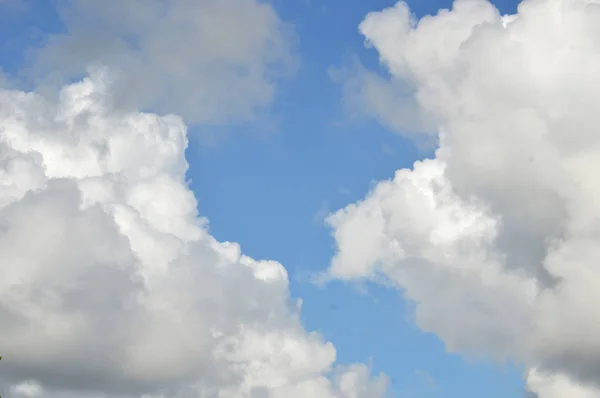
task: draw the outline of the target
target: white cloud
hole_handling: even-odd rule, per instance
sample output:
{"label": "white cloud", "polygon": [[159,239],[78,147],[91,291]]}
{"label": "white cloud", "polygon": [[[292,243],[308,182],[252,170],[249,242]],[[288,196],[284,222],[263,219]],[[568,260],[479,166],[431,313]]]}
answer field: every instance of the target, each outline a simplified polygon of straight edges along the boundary
{"label": "white cloud", "polygon": [[528,372],[526,380],[529,391],[543,398],[562,398],[566,397],[573,398],[595,398],[600,396],[600,390],[592,386],[585,385],[575,382],[568,377],[562,374],[556,374],[539,372],[534,368]]}
{"label": "white cloud", "polygon": [[273,99],[275,92],[275,78],[293,69],[294,61],[290,51],[292,35],[291,27],[282,22],[272,6],[259,0],[180,0],[167,2],[160,0],[75,0],[61,3],[61,14],[67,33],[51,36],[43,47],[34,53],[32,71],[47,84],[84,75],[90,64],[101,64],[120,74],[111,92],[121,106],[127,105],[180,114],[188,123],[227,123],[250,120]]}
{"label": "white cloud", "polygon": [[196,201],[185,181],[186,128],[179,116],[123,111],[117,113],[109,101],[110,78],[104,70],[97,70],[84,80],[64,87],[56,104],[34,93],[0,90],[0,324],[0,344],[3,356],[0,386],[9,397],[237,397],[377,398],[385,394],[386,377],[370,378],[367,366],[335,367],[336,348],[303,328],[289,295],[286,270],[275,261],[257,261],[241,254],[238,244],[217,242],[208,232],[206,220],[196,215]]}
{"label": "white cloud", "polygon": [[[415,21],[405,3],[368,15],[359,27],[368,42],[379,52],[382,63],[393,76],[385,89],[393,91],[398,84],[414,88],[403,101],[416,104],[440,133],[435,159],[417,162],[412,170],[399,170],[393,180],[381,182],[364,200],[340,211],[330,218],[339,250],[331,265],[330,276],[343,279],[385,278],[417,303],[416,321],[423,329],[437,333],[452,350],[498,358],[516,359],[531,369],[527,384],[542,398],[562,396],[598,396],[600,355],[598,311],[600,274],[597,264],[599,235],[600,197],[595,170],[600,166],[599,116],[600,58],[600,4],[584,0],[524,0],[515,16],[503,16],[486,0],[457,0],[452,9]],[[398,126],[397,120],[386,120],[389,125]]]}
{"label": "white cloud", "polygon": [[[407,297],[419,303],[417,319],[423,329],[438,333],[454,351],[464,350],[476,353],[483,351],[500,356],[521,350],[519,337],[528,331],[530,304],[536,292],[536,285],[524,275],[508,273],[503,268],[503,256],[493,246],[499,230],[499,220],[491,217],[483,206],[475,201],[464,201],[454,193],[444,175],[445,168],[437,159],[415,163],[415,170],[399,170],[393,181],[381,182],[364,202],[349,206],[327,219],[336,231],[334,235],[340,251],[331,263],[330,274],[334,277],[348,280],[360,277],[366,277],[376,280],[382,275],[406,292]],[[469,319],[456,318],[461,312],[480,316]]]}

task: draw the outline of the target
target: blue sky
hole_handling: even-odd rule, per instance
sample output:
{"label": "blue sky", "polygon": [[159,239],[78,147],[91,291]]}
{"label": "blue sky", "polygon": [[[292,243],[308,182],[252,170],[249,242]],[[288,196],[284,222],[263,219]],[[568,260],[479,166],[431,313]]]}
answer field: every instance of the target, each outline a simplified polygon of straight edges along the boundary
{"label": "blue sky", "polygon": [[[394,292],[374,286],[368,286],[368,294],[361,294],[355,286],[332,283],[321,289],[308,282],[309,272],[325,269],[333,254],[333,243],[329,229],[322,223],[323,215],[363,198],[375,181],[390,178],[397,169],[411,166],[413,161],[428,155],[410,142],[370,120],[348,123],[342,108],[340,87],[331,81],[328,68],[344,66],[354,54],[367,66],[377,67],[377,52],[365,48],[356,27],[367,13],[393,5],[390,0],[306,1],[274,0],[275,4],[283,19],[294,24],[299,41],[300,68],[294,78],[283,82],[273,109],[278,118],[278,127],[264,139],[251,134],[238,134],[214,147],[192,146],[190,156],[192,185],[199,198],[201,212],[209,217],[215,237],[239,242],[250,256],[280,260],[290,272],[293,294],[304,299],[304,316],[308,329],[318,329],[337,346],[339,359],[344,362],[373,360],[374,369],[384,371],[393,379],[393,390],[396,396],[417,397],[495,397],[520,396],[523,387],[520,372],[507,366],[498,366],[465,360],[448,354],[435,336],[423,334],[412,323],[409,306]],[[419,16],[450,5],[450,1],[409,1],[412,10]],[[516,2],[503,1],[494,4],[504,13],[515,12]],[[427,380],[430,376],[436,382],[434,387]]]}
{"label": "blue sky", "polygon": [[[383,371],[391,377],[393,394],[400,397],[496,398],[520,395],[523,387],[519,371],[509,367],[465,360],[447,353],[436,337],[421,333],[411,320],[410,307],[394,292],[370,285],[365,293],[355,286],[336,283],[317,288],[310,280],[311,274],[326,268],[333,254],[333,241],[322,219],[330,212],[363,198],[374,182],[391,177],[395,170],[408,166],[428,154],[372,120],[349,121],[343,110],[341,88],[330,78],[329,69],[347,66],[354,55],[368,67],[377,67],[377,54],[372,50],[366,49],[356,27],[367,13],[393,5],[390,0],[328,0],[271,0],[282,19],[293,24],[297,41],[296,55],[300,65],[295,74],[280,81],[276,100],[270,110],[270,125],[261,122],[234,127],[214,145],[204,145],[198,140],[192,142],[188,151],[189,177],[199,202],[200,213],[210,219],[212,233],[219,239],[239,242],[246,253],[254,258],[279,260],[288,269],[292,285],[292,294],[304,300],[303,315],[307,328],[321,331],[326,338],[334,342],[341,362],[373,362],[374,369]],[[62,27],[49,2],[40,0],[35,2],[36,12],[13,11],[0,17],[0,66],[10,73],[18,72],[27,54],[22,50],[44,39],[45,33],[61,31]],[[419,17],[450,5],[446,0],[408,1],[412,9]],[[513,12],[517,5],[513,0],[494,3],[504,13]]]}

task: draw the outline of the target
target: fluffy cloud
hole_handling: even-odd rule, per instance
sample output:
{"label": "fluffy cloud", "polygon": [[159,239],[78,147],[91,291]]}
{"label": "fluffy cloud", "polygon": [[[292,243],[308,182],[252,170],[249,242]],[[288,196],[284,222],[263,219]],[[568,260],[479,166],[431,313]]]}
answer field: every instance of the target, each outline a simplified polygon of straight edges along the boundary
{"label": "fluffy cloud", "polygon": [[0,347],[4,357],[0,379],[4,396],[65,398],[72,397],[266,397],[373,398],[385,395],[386,377],[371,378],[367,366],[334,367],[335,348],[301,326],[298,307],[291,302],[286,271],[277,261],[257,261],[241,254],[238,244],[217,242],[207,231],[207,221],[196,214],[196,200],[186,184],[186,128],[179,116],[120,111],[110,104],[111,79],[103,68],[62,90],[56,103],[34,93],[0,90],[0,324]]}
{"label": "fluffy cloud", "polygon": [[543,373],[533,369],[528,372],[527,379],[527,384],[533,396],[548,398],[561,398],[565,397],[574,398],[595,398],[600,396],[600,390],[591,386],[584,386],[574,381],[563,374]]}
{"label": "fluffy cloud", "polygon": [[282,22],[272,6],[258,0],[179,0],[166,2],[162,0],[71,0],[60,4],[60,14],[65,24],[66,32],[49,37],[43,47],[33,54],[32,75],[41,77],[44,84],[82,76],[90,64],[101,64],[110,67],[113,73],[120,72],[111,93],[120,106],[142,107],[163,112],[174,112],[180,115],[189,123],[227,123],[250,120],[272,100],[275,92],[274,79],[292,68],[294,63],[290,50],[292,30]]}
{"label": "fluffy cloud", "polygon": [[[600,4],[586,0],[524,0],[515,15],[503,16],[485,0],[457,0],[452,8],[416,21],[405,3],[368,15],[359,28],[392,76],[385,85],[380,77],[378,82],[394,101],[400,115],[413,115],[437,126],[439,147],[433,159],[415,163],[414,169],[398,171],[392,180],[382,182],[363,200],[329,217],[339,249],[329,271],[331,277],[343,279],[368,278],[394,284],[417,304],[416,321],[425,330],[437,333],[452,350],[499,359],[514,358],[530,369],[527,384],[540,398],[600,396],[599,304],[600,270],[597,264],[599,249],[600,192],[595,171],[600,167],[599,110],[600,64]],[[386,122],[400,129],[405,128],[395,119]],[[406,111],[405,104],[418,107],[419,112]],[[399,92],[395,87],[411,87],[410,91]]]}

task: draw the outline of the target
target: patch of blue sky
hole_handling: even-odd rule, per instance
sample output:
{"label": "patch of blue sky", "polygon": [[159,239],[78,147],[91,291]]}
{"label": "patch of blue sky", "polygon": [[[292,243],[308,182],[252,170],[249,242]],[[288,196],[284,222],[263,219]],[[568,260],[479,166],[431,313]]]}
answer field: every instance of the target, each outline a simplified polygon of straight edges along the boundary
{"label": "patch of blue sky", "polygon": [[[367,295],[355,287],[334,282],[323,289],[310,284],[310,274],[325,269],[334,252],[333,241],[323,219],[326,214],[362,198],[375,181],[392,177],[395,170],[411,166],[414,161],[429,154],[418,149],[409,141],[370,120],[349,121],[345,116],[341,104],[341,88],[330,80],[328,68],[342,66],[355,55],[368,68],[377,68],[378,62],[376,51],[365,48],[357,27],[367,13],[393,5],[390,0],[302,1],[273,0],[283,19],[293,23],[299,40],[298,49],[300,67],[295,77],[280,83],[278,99],[271,108],[276,124],[275,130],[259,139],[253,134],[246,134],[247,126],[241,126],[216,147],[193,146],[190,151],[192,187],[199,197],[201,213],[210,217],[212,233],[218,238],[240,242],[244,251],[254,257],[275,259],[282,262],[290,272],[293,296],[304,298],[303,314],[307,328],[319,330],[336,345],[340,362],[372,361],[375,371],[384,371],[391,377],[394,397],[494,397],[521,396],[523,387],[520,371],[510,366],[470,361],[446,353],[444,346],[436,337],[421,333],[411,320],[410,305],[394,292],[368,285]],[[408,3],[419,18],[451,5],[449,0],[429,0]],[[514,13],[516,2],[496,4],[502,13]]]}
{"label": "patch of blue sky", "polygon": [[21,1],[17,0],[6,0],[0,11],[0,66],[4,72],[13,78],[19,78],[28,72],[24,67],[31,53],[31,49],[41,47],[51,34],[63,32],[64,28],[60,20],[57,10],[54,6],[54,1],[36,0]]}

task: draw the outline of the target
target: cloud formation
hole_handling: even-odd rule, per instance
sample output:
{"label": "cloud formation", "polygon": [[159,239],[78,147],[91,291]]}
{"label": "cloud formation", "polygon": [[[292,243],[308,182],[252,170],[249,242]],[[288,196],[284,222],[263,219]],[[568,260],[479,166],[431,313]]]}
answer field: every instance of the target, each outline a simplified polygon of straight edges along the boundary
{"label": "cloud formation", "polygon": [[[600,167],[599,113],[600,61],[600,4],[590,0],[524,0],[519,6],[518,15],[503,16],[486,0],[457,0],[452,8],[416,21],[405,2],[367,16],[359,27],[392,76],[383,88],[402,100],[384,106],[398,106],[398,114],[415,116],[437,126],[439,146],[433,159],[416,162],[412,169],[398,170],[393,180],[380,182],[364,200],[339,211],[329,218],[339,250],[329,269],[330,276],[341,279],[367,278],[393,284],[417,304],[416,321],[422,329],[440,335],[450,350],[498,359],[514,359],[528,367],[527,387],[541,398],[598,396],[600,385],[599,303],[600,272],[597,263],[600,234],[600,197],[595,170]],[[407,112],[403,104],[417,106],[420,112]],[[397,86],[410,87],[411,91],[397,92]],[[386,123],[403,129],[394,118]]]}
{"label": "cloud formation", "polygon": [[279,262],[258,261],[241,254],[238,244],[216,241],[208,232],[206,219],[197,216],[196,199],[185,183],[187,130],[179,116],[114,110],[110,102],[111,75],[102,68],[81,81],[64,87],[55,103],[35,93],[0,90],[0,344],[4,358],[0,384],[8,397],[253,397],[377,398],[386,394],[386,377],[371,378],[366,365],[334,366],[336,348],[301,326],[298,306],[291,302],[286,271]]}
{"label": "cloud formation", "polygon": [[3,356],[0,389],[7,398],[194,398],[378,398],[386,395],[388,379],[383,375],[373,376],[364,364],[336,365],[336,348],[317,333],[306,331],[300,320],[300,305],[291,299],[285,267],[274,261],[259,261],[243,255],[237,243],[216,241],[209,233],[207,220],[197,214],[197,202],[186,181],[187,120],[192,123],[236,123],[250,118],[273,97],[272,71],[291,60],[287,29],[270,5],[255,0],[181,1],[144,0],[106,1],[75,0],[59,4],[66,32],[52,36],[31,59],[33,76],[69,83],[48,92],[10,90],[0,81],[0,300],[0,350]]}
{"label": "cloud formation", "polygon": [[119,74],[110,93],[120,105],[181,115],[187,123],[201,123],[222,124],[252,120],[258,112],[271,102],[275,93],[275,78],[290,71],[294,64],[291,48],[292,28],[280,20],[272,5],[256,0],[180,0],[174,1],[152,0],[72,0],[60,3],[59,11],[65,25],[65,32],[50,36],[42,47],[33,53],[31,72],[45,83],[81,78],[91,63],[110,67],[113,74]]}

